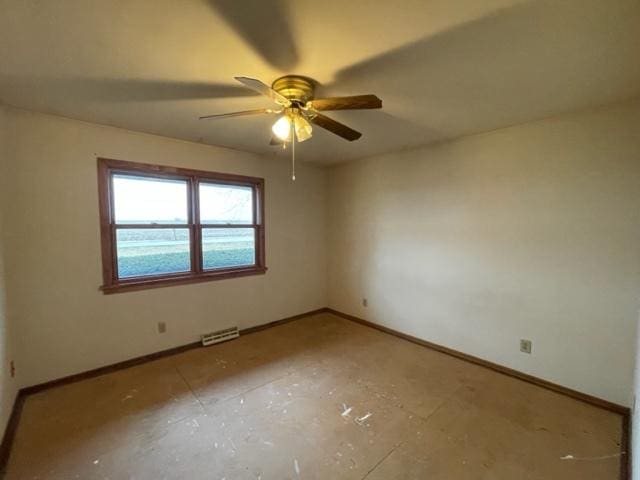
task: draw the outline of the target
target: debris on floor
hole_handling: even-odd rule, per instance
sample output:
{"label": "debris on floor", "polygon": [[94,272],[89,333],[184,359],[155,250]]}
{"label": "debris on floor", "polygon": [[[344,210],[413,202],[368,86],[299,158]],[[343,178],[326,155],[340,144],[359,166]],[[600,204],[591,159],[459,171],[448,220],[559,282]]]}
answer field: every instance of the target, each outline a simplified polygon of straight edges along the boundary
{"label": "debris on floor", "polygon": [[619,452],[621,453],[616,453],[608,455],[599,456],[591,457],[576,457],[570,454],[559,458],[560,460],[564,460],[587,461],[593,461],[610,459],[617,458],[625,454],[625,452]]}
{"label": "debris on floor", "polygon": [[[95,384],[80,383],[28,399],[10,462],[8,479],[53,478],[49,470],[56,467],[55,478],[180,478],[216,480],[267,480],[315,478],[375,478],[432,478],[445,467],[473,476],[473,457],[481,457],[487,449],[495,450],[496,462],[481,463],[492,477],[501,478],[502,460],[512,458],[527,445],[528,437],[510,423],[511,410],[502,413],[502,397],[522,399],[518,407],[535,419],[544,415],[549,441],[524,465],[512,463],[509,478],[558,478],[552,473],[561,470],[568,473],[562,480],[577,479],[601,480],[619,477],[620,459],[626,460],[630,452],[618,453],[621,427],[620,416],[580,404],[580,409],[553,393],[545,394],[541,405],[525,400],[534,386],[496,377],[489,370],[477,382],[488,387],[501,389],[498,397],[489,390],[478,398],[491,415],[478,415],[457,377],[459,362],[433,353],[437,367],[418,382],[391,393],[388,388],[391,380],[403,375],[404,367],[373,368],[369,362],[353,364],[347,372],[337,362],[335,368],[322,370],[322,376],[309,378],[314,367],[326,359],[323,351],[313,364],[290,367],[293,361],[260,364],[267,371],[256,373],[253,363],[246,364],[241,350],[239,362],[228,357],[229,375],[220,375],[223,364],[215,365],[215,350],[208,350],[206,370],[201,371],[200,356],[194,365],[186,364],[194,354],[183,354],[184,378],[177,374],[167,377],[165,370],[139,367],[114,374]],[[60,448],[70,435],[87,445],[76,449]],[[497,418],[505,429],[487,439],[481,434],[493,427]],[[421,359],[400,349],[401,360],[420,366]],[[382,348],[369,352],[382,360],[387,354]],[[364,370],[371,379],[363,384],[356,379]],[[97,411],[74,408],[79,400]],[[129,377],[139,369],[135,391]],[[259,335],[255,337],[255,349],[263,348]],[[583,423],[585,432],[570,425]],[[440,368],[454,371],[449,377]],[[437,410],[427,423],[423,420]],[[479,367],[469,366],[471,374]]]}
{"label": "debris on floor", "polygon": [[370,412],[367,413],[367,414],[361,417],[355,419],[355,422],[362,426],[363,426],[365,421],[370,418],[373,414]]}
{"label": "debris on floor", "polygon": [[125,397],[123,397],[121,401],[123,401],[123,402],[131,399],[134,398],[134,393],[137,393],[137,389],[131,389]]}

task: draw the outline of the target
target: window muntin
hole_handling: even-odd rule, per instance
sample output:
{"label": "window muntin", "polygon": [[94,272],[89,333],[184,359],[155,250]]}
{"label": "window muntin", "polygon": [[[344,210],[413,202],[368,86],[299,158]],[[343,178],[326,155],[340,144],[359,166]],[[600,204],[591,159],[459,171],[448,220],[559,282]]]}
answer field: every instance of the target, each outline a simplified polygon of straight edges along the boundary
{"label": "window muntin", "polygon": [[264,273],[264,181],[258,178],[157,166],[114,160],[98,159],[104,284],[101,288],[107,293],[123,290]]}

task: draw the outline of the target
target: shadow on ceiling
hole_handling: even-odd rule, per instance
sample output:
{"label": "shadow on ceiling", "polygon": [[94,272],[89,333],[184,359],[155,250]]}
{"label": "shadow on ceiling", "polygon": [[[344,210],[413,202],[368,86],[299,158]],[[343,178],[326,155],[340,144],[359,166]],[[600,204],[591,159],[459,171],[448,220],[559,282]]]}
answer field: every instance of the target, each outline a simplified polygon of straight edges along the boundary
{"label": "shadow on ceiling", "polygon": [[293,70],[298,63],[299,57],[292,30],[288,6],[284,0],[208,0],[208,4],[214,9],[243,40],[271,66],[284,72]]}
{"label": "shadow on ceiling", "polygon": [[[563,3],[552,0],[526,0],[511,6],[502,8],[484,17],[460,24],[450,29],[380,54],[337,71],[331,83],[321,87],[321,93],[346,94],[364,89],[384,93],[387,101],[393,96],[398,106],[412,108],[415,98],[446,115],[457,117],[470,109],[495,113],[499,108],[517,105],[524,111],[532,105],[561,106],[564,97],[586,102],[599,96],[611,76],[610,71],[628,72],[634,53],[640,34],[632,25],[640,16],[640,4],[635,0],[619,0],[612,2],[597,0],[569,0]],[[607,56],[608,71],[596,67],[601,64],[591,61],[598,51]],[[629,48],[611,51],[611,45],[625,45]],[[618,25],[626,17],[626,25]]]}
{"label": "shadow on ceiling", "polygon": [[0,90],[22,88],[26,85],[36,88],[40,85],[49,89],[53,89],[57,94],[72,95],[76,98],[95,101],[138,102],[223,98],[244,97],[254,97],[260,95],[241,85],[223,84],[206,82],[130,79],[88,78],[77,77],[65,78],[50,78],[26,76],[6,75],[0,75]]}

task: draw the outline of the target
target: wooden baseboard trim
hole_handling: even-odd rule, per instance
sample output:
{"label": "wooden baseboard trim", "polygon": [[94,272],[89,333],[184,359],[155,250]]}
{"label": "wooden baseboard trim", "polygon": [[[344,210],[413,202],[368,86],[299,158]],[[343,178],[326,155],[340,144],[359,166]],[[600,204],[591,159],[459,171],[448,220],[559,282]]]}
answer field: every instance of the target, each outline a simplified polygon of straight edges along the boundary
{"label": "wooden baseboard trim", "polygon": [[620,480],[630,480],[632,462],[630,437],[631,439],[631,413],[629,408],[597,397],[562,386],[554,383],[477,357],[431,342],[395,330],[328,307],[325,311],[340,317],[380,331],[445,354],[488,368],[499,373],[507,375],[572,398],[609,411],[621,415],[622,427],[621,450],[623,454],[620,459]]}
{"label": "wooden baseboard trim", "polygon": [[627,407],[559,385],[537,377],[500,365],[453,349],[421,339],[369,321],[329,308],[327,311],[341,317],[395,336],[403,339],[455,357],[525,381],[536,385],[568,396],[573,398],[611,411],[623,415],[627,415],[631,411]]}
{"label": "wooden baseboard trim", "polygon": [[88,379],[125,369],[166,357],[178,354],[201,346],[199,341],[188,344],[149,354],[109,365],[67,376],[24,388],[20,391],[26,395],[31,395],[45,390]]}
{"label": "wooden baseboard trim", "polygon": [[6,466],[17,429],[24,402],[26,396],[20,391],[18,391],[15,398],[11,413],[4,432],[0,446],[0,478],[3,478]]}
{"label": "wooden baseboard trim", "polygon": [[622,428],[621,451],[627,453],[620,458],[620,480],[632,480],[632,444],[631,439],[632,435],[631,422],[631,414],[629,413],[622,416]]}
{"label": "wooden baseboard trim", "polygon": [[307,317],[326,312],[329,310],[325,307],[318,309],[314,310],[300,314],[283,319],[274,321],[269,323],[240,330],[240,335],[245,335],[257,332],[274,327],[278,326],[297,320]]}
{"label": "wooden baseboard trim", "polygon": [[[175,355],[201,346],[201,342],[195,342],[149,354],[102,367],[64,377],[39,384],[23,388],[17,394],[9,421],[5,430],[0,448],[0,479],[5,469],[18,425],[23,405],[27,396],[49,389],[76,382],[96,377],[117,371],[129,368],[159,359]],[[261,325],[240,330],[240,336],[254,333],[327,311],[325,307]]]}
{"label": "wooden baseboard trim", "polygon": [[[175,355],[201,346],[201,342],[193,342],[188,344],[152,353],[106,366],[75,374],[28,387],[26,387],[21,390],[24,394],[29,395],[45,390],[67,384],[99,376],[153,361],[158,359]],[[327,311],[323,308],[278,320],[265,324],[240,330],[241,335],[249,334],[270,328],[322,312]]]}

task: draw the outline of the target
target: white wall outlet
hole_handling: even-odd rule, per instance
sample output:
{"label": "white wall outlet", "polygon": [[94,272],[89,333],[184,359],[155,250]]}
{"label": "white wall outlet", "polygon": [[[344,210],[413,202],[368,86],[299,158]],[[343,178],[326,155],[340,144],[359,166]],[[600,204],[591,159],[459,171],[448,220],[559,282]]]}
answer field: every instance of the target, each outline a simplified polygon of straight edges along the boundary
{"label": "white wall outlet", "polygon": [[158,322],[157,326],[158,330],[158,334],[159,332],[161,334],[166,332],[166,323],[164,322]]}
{"label": "white wall outlet", "polygon": [[532,350],[532,344],[531,340],[524,339],[520,339],[520,351],[524,353],[531,354]]}
{"label": "white wall outlet", "polygon": [[368,306],[368,302],[367,298],[363,298],[362,301],[362,305],[363,307],[367,307]]}

